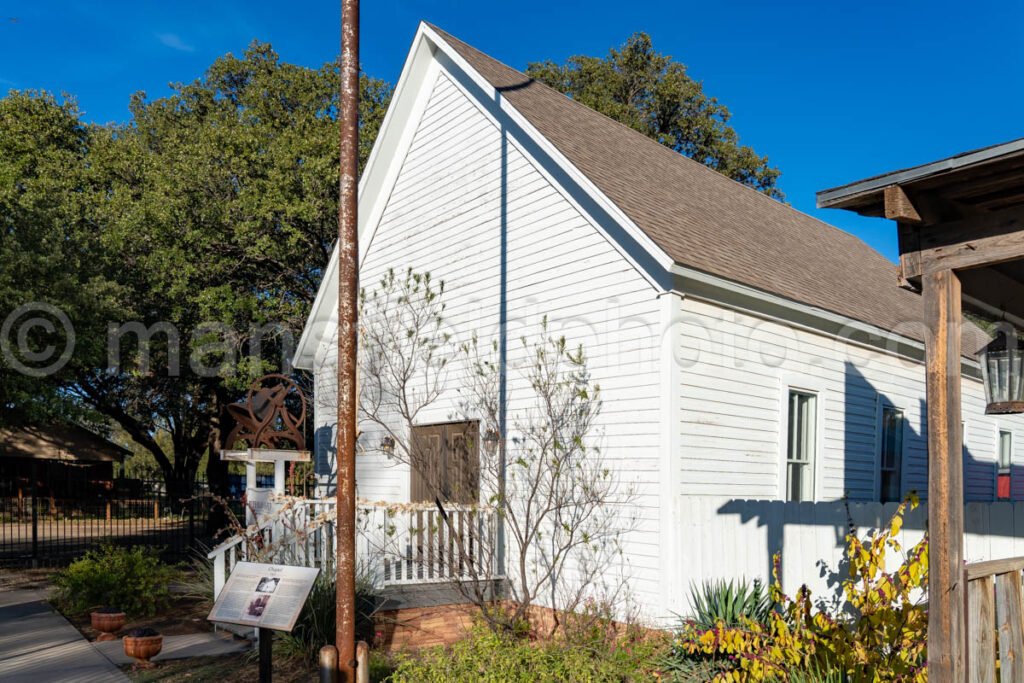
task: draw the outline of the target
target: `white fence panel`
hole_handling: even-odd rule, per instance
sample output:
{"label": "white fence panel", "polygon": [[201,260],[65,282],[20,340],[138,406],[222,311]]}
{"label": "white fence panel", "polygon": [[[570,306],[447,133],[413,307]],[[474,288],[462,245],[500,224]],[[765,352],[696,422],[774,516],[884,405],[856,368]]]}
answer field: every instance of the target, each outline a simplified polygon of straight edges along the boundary
{"label": "white fence panel", "polygon": [[[756,579],[770,582],[773,554],[781,552],[783,590],[790,594],[806,583],[816,597],[829,598],[835,594],[837,581],[846,576],[845,537],[852,527],[860,537],[887,524],[897,507],[896,503],[851,502],[787,503],[779,501],[726,499],[715,497],[683,496],[679,503],[678,538],[682,551],[678,577],[684,584],[683,596],[688,595],[690,585],[706,579]],[[965,561],[970,562],[1024,555],[1024,503],[998,502],[988,503],[972,502],[965,505]],[[916,510],[908,511],[899,539],[907,551],[923,538],[927,521],[927,503],[922,503]],[[888,568],[893,569],[903,560],[900,555],[890,551],[887,556]],[[684,615],[690,613],[687,596],[675,612]]]}

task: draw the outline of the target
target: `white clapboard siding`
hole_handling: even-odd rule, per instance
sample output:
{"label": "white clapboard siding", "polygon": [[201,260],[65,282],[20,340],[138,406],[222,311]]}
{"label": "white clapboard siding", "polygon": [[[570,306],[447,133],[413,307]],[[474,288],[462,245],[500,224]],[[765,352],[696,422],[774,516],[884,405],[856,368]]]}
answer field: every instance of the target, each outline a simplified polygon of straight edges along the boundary
{"label": "white clapboard siding", "polygon": [[[507,294],[510,424],[530,396],[521,368],[528,360],[519,338],[537,340],[542,319],[547,315],[550,333],[585,347],[594,381],[601,385],[604,403],[594,441],[623,484],[635,490],[635,528],[624,541],[631,591],[646,613],[659,610],[661,417],[657,291],[583,214],[537,168],[510,139],[503,149],[501,132],[443,72],[438,77],[386,205],[363,256],[361,286],[371,289],[389,269],[426,271],[445,284],[445,325],[455,338],[463,341],[476,332],[484,349],[498,331],[502,216],[507,230]],[[359,442],[368,451],[357,460],[357,489],[363,499],[403,502],[409,498],[409,468],[383,456],[373,447],[382,436],[367,424]],[[334,339],[327,339],[316,355],[318,470],[326,480],[333,470]],[[461,397],[457,389],[468,368],[457,358],[448,369],[448,392],[420,418],[423,424],[450,421],[458,412]]]}
{"label": "white clapboard siding", "polygon": [[[683,550],[679,575],[687,587],[705,580],[755,579],[770,580],[772,556],[781,551],[782,587],[790,596],[804,583],[811,589],[815,599],[835,597],[837,588],[829,582],[849,576],[844,560],[845,539],[851,520],[860,538],[888,524],[898,504],[831,501],[820,503],[786,503],[768,500],[746,500],[699,496],[682,496],[677,538]],[[976,503],[965,504],[965,534],[964,557],[966,562],[1024,556],[1024,502]],[[898,539],[906,552],[922,539],[927,517],[927,504],[923,503],[916,510],[908,511]],[[890,552],[887,556],[887,570],[893,571],[902,560],[902,556]],[[689,591],[685,591],[681,615],[690,614]]]}
{"label": "white clapboard siding", "polygon": [[[777,498],[781,496],[780,479],[786,409],[783,400],[788,385],[815,390],[823,403],[819,421],[820,457],[815,488],[816,500],[877,500],[880,417],[880,402],[905,410],[903,489],[926,493],[927,444],[924,365],[886,353],[842,343],[833,338],[690,298],[681,301],[682,325],[679,355],[682,366],[680,386],[682,494],[691,495],[718,495],[742,498]],[[963,380],[965,435],[965,499],[990,502],[995,496],[997,430],[1008,429],[1015,433],[1015,451],[1024,435],[1024,420],[1019,416],[985,416],[982,383],[970,377]],[[1024,473],[1014,477],[1014,496],[1024,500]]]}

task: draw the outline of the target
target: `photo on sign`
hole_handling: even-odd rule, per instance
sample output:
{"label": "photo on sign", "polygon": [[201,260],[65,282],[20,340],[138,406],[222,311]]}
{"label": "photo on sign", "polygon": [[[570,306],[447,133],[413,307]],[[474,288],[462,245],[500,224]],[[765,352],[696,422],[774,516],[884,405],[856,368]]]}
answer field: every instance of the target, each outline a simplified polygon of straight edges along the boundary
{"label": "photo on sign", "polygon": [[262,577],[256,589],[257,592],[266,593],[272,593],[276,590],[277,586],[280,581],[280,578],[266,577]]}
{"label": "photo on sign", "polygon": [[270,597],[269,595],[261,595],[252,599],[249,603],[247,609],[247,615],[254,617],[261,617],[269,601]]}

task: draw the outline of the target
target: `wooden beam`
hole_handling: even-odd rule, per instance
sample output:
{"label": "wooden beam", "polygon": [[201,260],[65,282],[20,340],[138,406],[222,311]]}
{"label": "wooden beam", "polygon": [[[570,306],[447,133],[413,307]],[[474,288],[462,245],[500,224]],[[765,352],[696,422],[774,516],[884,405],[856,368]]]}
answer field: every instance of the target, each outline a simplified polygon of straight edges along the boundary
{"label": "wooden beam", "polygon": [[919,270],[919,263],[918,254],[920,250],[920,226],[901,222],[897,222],[898,243],[900,258],[897,270],[897,282],[900,287],[916,292],[920,291],[919,283],[912,280],[908,273],[913,273]]}
{"label": "wooden beam", "polygon": [[1024,557],[1019,556],[1017,557],[996,559],[976,562],[968,564],[965,568],[967,579],[970,581],[981,578],[1014,571],[1019,572],[1024,571]]}
{"label": "wooden beam", "polygon": [[[962,293],[965,303],[969,300],[972,305],[967,308],[975,308],[996,319],[1005,317],[1015,325],[1022,325],[1024,316],[1024,283],[991,266],[961,271],[959,275]],[[975,301],[982,305],[974,306]],[[968,352],[974,351],[968,348]]]}
{"label": "wooden beam", "polygon": [[925,226],[920,229],[918,251],[903,251],[902,240],[900,260],[903,278],[912,279],[930,273],[953,269],[958,270],[990,265],[1024,258],[1024,207],[1015,207],[979,216],[974,216],[951,222]]}
{"label": "wooden beam", "polygon": [[923,222],[920,214],[902,187],[898,185],[892,185],[884,188],[884,209],[886,218],[909,224],[919,224]]}
{"label": "wooden beam", "polygon": [[955,273],[948,271],[926,274],[923,278],[923,296],[927,329],[926,350],[927,416],[929,472],[928,480],[929,592],[928,653],[929,677],[936,681],[965,681],[964,575],[962,557],[964,507],[963,503],[961,410],[960,335],[962,319],[960,282]]}

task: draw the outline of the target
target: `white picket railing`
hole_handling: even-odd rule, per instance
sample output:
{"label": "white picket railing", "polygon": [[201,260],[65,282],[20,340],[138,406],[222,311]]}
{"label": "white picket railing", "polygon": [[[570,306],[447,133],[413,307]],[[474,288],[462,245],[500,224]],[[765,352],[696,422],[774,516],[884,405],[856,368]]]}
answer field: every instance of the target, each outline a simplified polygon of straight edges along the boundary
{"label": "white picket railing", "polygon": [[497,539],[496,516],[493,510],[467,506],[446,506],[447,522],[439,509],[423,505],[397,506],[361,506],[357,542],[357,553],[365,571],[374,578],[374,583],[384,585],[434,583],[494,578],[493,573]]}
{"label": "white picket railing", "polygon": [[[446,505],[447,523],[436,506],[369,503],[357,507],[356,557],[359,574],[377,587],[398,584],[437,583],[494,578],[497,535],[496,515],[493,509],[473,506]],[[264,521],[246,537],[237,535],[212,549],[208,555],[213,567],[214,597],[218,596],[237,562],[248,560],[292,565],[320,567],[331,564],[334,555],[336,527],[334,499],[307,499],[285,504],[282,510]]]}

